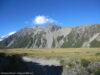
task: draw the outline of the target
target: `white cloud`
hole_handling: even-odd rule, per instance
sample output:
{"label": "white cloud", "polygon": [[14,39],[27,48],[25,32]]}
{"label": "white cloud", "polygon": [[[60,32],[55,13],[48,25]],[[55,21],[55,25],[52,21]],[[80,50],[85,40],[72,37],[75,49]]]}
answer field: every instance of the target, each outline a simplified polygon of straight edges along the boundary
{"label": "white cloud", "polygon": [[41,24],[52,23],[56,21],[52,19],[45,16],[36,16],[33,21],[33,24]]}

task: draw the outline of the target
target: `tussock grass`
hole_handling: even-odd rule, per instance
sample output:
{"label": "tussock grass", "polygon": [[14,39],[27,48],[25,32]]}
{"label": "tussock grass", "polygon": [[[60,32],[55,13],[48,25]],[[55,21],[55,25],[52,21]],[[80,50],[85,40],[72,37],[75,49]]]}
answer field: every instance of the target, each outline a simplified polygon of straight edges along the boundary
{"label": "tussock grass", "polygon": [[100,53],[100,48],[62,48],[56,49],[58,48],[44,49],[39,49],[41,48],[36,49],[32,49],[22,48],[17,48],[13,49],[6,49],[2,50],[4,49],[0,49],[0,53],[5,53],[9,55],[18,54],[25,54],[29,56],[54,56],[52,57],[61,56],[72,58],[75,59],[85,59],[93,61],[100,61],[100,55],[96,55],[96,53]]}

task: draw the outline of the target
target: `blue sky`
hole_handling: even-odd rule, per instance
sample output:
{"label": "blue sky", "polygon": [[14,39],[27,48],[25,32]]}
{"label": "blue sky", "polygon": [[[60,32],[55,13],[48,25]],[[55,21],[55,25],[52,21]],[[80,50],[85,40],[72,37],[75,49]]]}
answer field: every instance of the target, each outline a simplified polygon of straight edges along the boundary
{"label": "blue sky", "polygon": [[36,24],[40,26],[43,26],[50,23],[68,27],[71,26],[75,26],[85,24],[100,24],[100,0],[0,0],[0,36],[5,35],[10,32],[16,31],[27,26],[34,26],[34,21],[37,18],[35,17],[41,16],[45,18],[46,20],[45,24],[43,24],[35,23]]}

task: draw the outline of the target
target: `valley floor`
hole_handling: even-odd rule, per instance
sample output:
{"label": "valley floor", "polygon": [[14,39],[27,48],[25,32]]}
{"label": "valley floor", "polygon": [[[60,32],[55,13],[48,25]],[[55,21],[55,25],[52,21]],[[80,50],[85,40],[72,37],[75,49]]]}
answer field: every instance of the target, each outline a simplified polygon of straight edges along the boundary
{"label": "valley floor", "polygon": [[[13,75],[27,75],[27,74],[24,73],[29,73],[28,75],[96,75],[100,75],[100,48],[63,48],[55,49],[57,48],[53,49],[30,49],[22,48],[24,49],[20,48],[22,49],[15,48],[17,49],[0,49],[0,75],[4,75],[5,73],[9,73],[8,75],[12,75],[10,73],[13,73]],[[25,74],[22,74],[23,73]]]}
{"label": "valley floor", "polygon": [[100,48],[61,48],[57,49],[57,48],[46,49],[42,49],[38,48],[39,49],[32,49],[20,48],[16,48],[14,49],[0,49],[0,53],[6,53],[7,55],[11,55],[18,54],[30,56],[43,56],[58,57],[66,57],[74,59],[85,59],[93,61],[100,61]]}

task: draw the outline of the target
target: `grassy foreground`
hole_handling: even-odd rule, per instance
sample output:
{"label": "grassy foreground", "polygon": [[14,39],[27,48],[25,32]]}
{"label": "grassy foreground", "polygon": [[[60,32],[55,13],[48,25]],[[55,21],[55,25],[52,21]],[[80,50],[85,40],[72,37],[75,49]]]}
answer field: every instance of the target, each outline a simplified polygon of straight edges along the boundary
{"label": "grassy foreground", "polygon": [[20,49],[16,48],[18,49],[0,49],[0,53],[4,53],[8,55],[19,54],[27,54],[29,56],[53,56],[53,57],[57,56],[61,56],[77,59],[87,59],[93,61],[100,61],[100,48],[63,48],[55,49],[57,48],[53,49],[52,48],[50,49],[32,49],[20,48],[22,49],[18,48]]}

